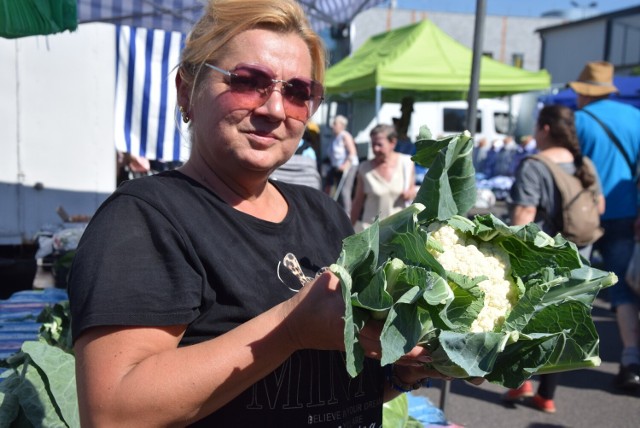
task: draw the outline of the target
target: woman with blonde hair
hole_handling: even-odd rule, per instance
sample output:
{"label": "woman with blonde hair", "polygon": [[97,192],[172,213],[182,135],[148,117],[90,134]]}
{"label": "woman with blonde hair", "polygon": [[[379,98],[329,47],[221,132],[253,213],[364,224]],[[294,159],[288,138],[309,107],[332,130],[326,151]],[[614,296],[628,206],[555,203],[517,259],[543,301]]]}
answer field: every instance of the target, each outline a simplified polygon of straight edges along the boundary
{"label": "woman with blonde hair", "polygon": [[368,357],[361,375],[351,380],[344,363],[344,301],[337,276],[318,271],[338,259],[342,239],[354,232],[348,218],[339,206],[322,191],[269,179],[271,173],[294,154],[308,121],[322,101],[325,58],[321,39],[312,31],[299,4],[293,0],[212,0],[187,40],[176,80],[179,108],[190,129],[192,152],[184,167],[125,183],[101,206],[84,233],[72,266],[69,287],[81,426],[147,426],[331,427],[341,424],[381,426],[383,402],[426,377],[439,375],[422,367],[428,357],[425,349],[416,347],[394,366],[394,377],[386,378],[379,361],[381,326],[370,322],[360,330],[359,341]]}
{"label": "woman with blonde hair", "polygon": [[326,184],[325,188],[328,194],[334,193],[334,199],[344,208],[347,213],[351,213],[351,202],[357,167],[359,163],[355,141],[352,136],[347,130],[348,120],[345,116],[337,115],[334,119],[332,125],[332,130],[334,135],[329,152],[329,158],[331,167],[326,178]]}

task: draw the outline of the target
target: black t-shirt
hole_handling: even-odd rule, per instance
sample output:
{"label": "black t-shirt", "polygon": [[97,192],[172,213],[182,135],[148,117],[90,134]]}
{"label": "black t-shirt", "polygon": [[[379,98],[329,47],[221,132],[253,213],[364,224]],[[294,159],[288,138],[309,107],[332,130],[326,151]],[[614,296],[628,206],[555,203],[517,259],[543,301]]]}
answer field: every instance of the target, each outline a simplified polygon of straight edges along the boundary
{"label": "black t-shirt", "polygon": [[[292,296],[300,286],[298,279],[281,265],[285,254],[292,253],[297,257],[306,275],[312,277],[321,268],[337,261],[342,239],[352,233],[351,225],[342,208],[322,192],[303,186],[274,183],[289,203],[288,215],[281,223],[274,223],[261,220],[234,209],[204,187],[176,170],[124,183],[100,208],[83,234],[72,268],[69,286],[74,341],[86,328],[104,325],[134,325],[157,326],[189,324],[180,346],[186,346],[221,335]],[[383,374],[377,361],[367,360],[362,374],[353,380],[347,375],[342,352],[305,350],[293,354],[284,364],[222,408],[201,422],[201,426],[381,426]]]}

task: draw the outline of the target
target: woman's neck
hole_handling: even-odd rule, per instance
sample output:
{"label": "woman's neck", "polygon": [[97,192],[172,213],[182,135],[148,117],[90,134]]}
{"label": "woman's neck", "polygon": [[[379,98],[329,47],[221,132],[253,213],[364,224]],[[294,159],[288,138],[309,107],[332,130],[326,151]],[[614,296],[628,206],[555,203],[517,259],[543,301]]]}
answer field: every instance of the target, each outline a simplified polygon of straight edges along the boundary
{"label": "woman's neck", "polygon": [[263,180],[251,179],[246,178],[242,181],[236,181],[219,174],[214,168],[210,167],[203,161],[192,158],[181,168],[181,172],[195,180],[215,194],[229,205],[240,211],[258,218],[274,222],[282,221],[287,214],[287,205],[284,198],[274,186],[268,182],[268,177]]}
{"label": "woman's neck", "polygon": [[556,163],[570,163],[574,162],[574,157],[572,153],[568,149],[564,147],[554,146],[541,149],[540,153],[547,157]]}

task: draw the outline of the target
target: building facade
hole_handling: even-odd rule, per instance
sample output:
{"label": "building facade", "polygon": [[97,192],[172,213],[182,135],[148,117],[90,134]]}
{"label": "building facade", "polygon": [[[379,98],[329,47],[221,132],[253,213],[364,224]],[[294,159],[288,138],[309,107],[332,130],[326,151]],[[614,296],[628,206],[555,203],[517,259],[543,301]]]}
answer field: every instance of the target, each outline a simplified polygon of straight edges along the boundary
{"label": "building facade", "polygon": [[616,75],[625,76],[635,74],[640,74],[640,6],[596,16],[581,20],[543,27],[536,30],[540,37],[541,47],[540,67],[548,70],[552,77],[552,83],[557,86],[561,86],[577,78],[585,63],[592,61],[603,60],[611,62],[614,66]]}

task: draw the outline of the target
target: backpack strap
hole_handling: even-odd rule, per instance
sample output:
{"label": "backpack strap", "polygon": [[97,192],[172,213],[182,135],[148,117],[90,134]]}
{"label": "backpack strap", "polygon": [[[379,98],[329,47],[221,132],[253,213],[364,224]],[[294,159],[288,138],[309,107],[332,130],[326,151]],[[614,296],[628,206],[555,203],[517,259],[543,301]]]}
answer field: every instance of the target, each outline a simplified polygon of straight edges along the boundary
{"label": "backpack strap", "polygon": [[594,114],[588,110],[583,108],[582,111],[594,119],[603,129],[619,151],[622,155],[631,171],[632,178],[636,176],[636,167],[623,147],[619,140],[606,124]]}
{"label": "backpack strap", "polygon": [[[569,221],[570,214],[567,210],[571,206],[583,195],[587,192],[593,200],[595,207],[596,195],[598,191],[597,179],[591,186],[585,188],[578,177],[568,173],[561,167],[550,159],[542,154],[538,153],[527,157],[537,160],[545,165],[552,175],[553,181],[561,196],[562,204],[559,211],[559,215],[557,219],[551,219],[559,231],[565,230],[566,222],[575,223],[575,219],[573,222]],[[596,212],[596,221],[593,229],[589,229],[593,232],[589,238],[589,241],[584,241],[585,238],[576,236],[572,238],[577,245],[584,245],[594,242],[602,235],[602,230],[599,226],[599,216]],[[593,173],[595,173],[595,169],[589,157],[583,156],[583,164]],[[570,238],[572,232],[566,231]],[[574,193],[578,188],[582,189]],[[557,223],[558,219],[562,223]],[[563,227],[558,227],[558,225],[563,225]]]}
{"label": "backpack strap", "polygon": [[[574,180],[579,180],[576,176],[568,173],[561,167],[556,163],[549,158],[540,153],[536,153],[538,154],[529,155],[528,158],[532,158],[537,160],[541,162],[548,168],[551,173],[556,184],[563,181],[566,181],[568,176],[569,177]],[[583,161],[591,168],[593,173],[593,165],[587,156],[583,156]]]}
{"label": "backpack strap", "polygon": [[[566,193],[567,186],[561,185],[568,180],[578,180],[576,177],[569,174],[549,158],[539,153],[526,156],[527,159],[534,159],[544,164],[551,174],[555,186],[559,191],[561,195],[561,200],[563,201],[571,199],[571,196]],[[550,217],[550,213],[545,213],[546,221],[551,221],[557,231],[561,231],[563,222],[563,208],[562,204],[558,209],[558,213],[557,218]]]}

